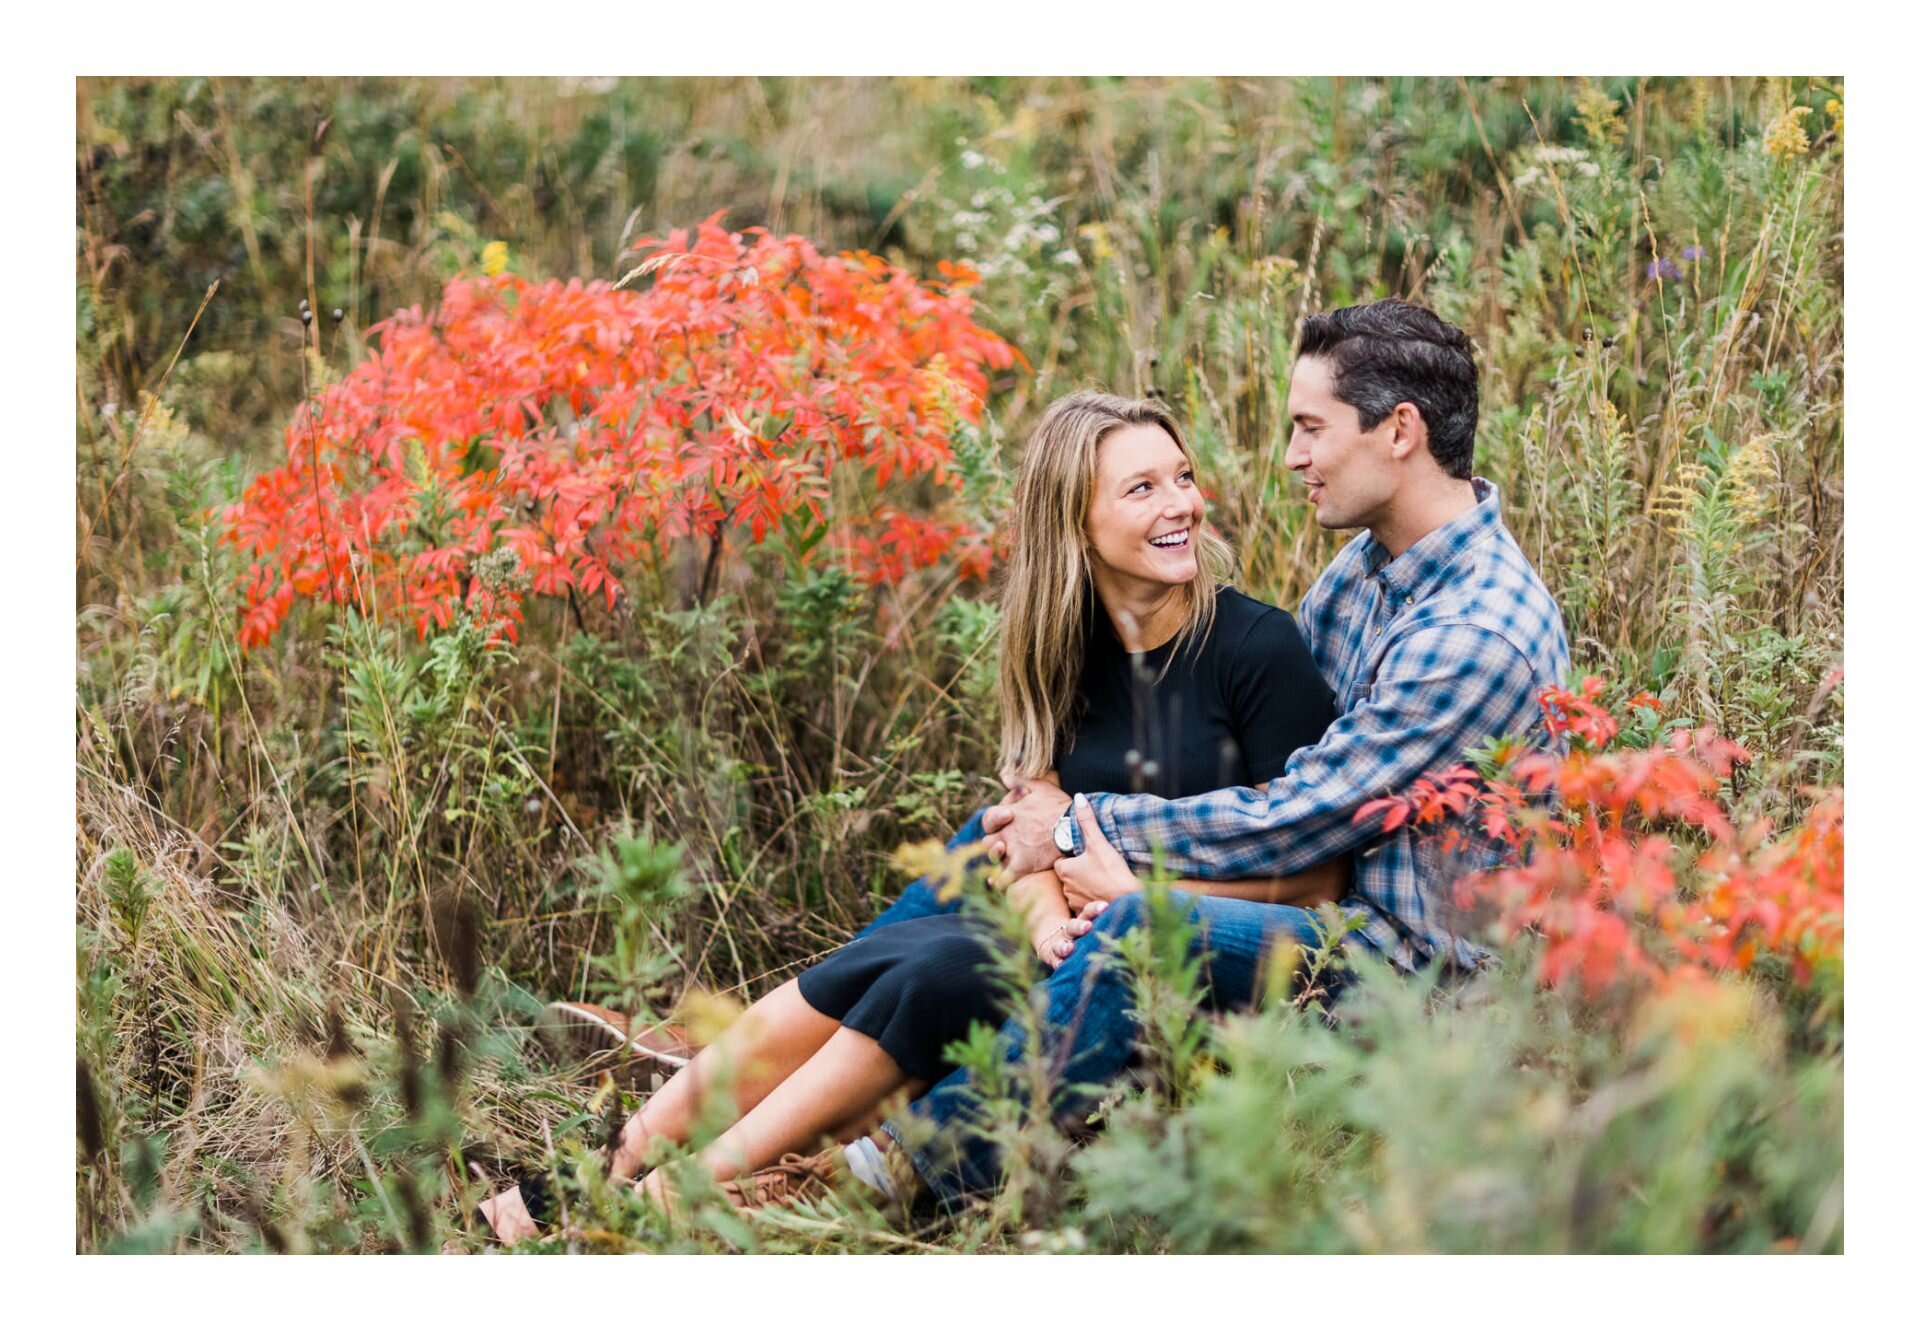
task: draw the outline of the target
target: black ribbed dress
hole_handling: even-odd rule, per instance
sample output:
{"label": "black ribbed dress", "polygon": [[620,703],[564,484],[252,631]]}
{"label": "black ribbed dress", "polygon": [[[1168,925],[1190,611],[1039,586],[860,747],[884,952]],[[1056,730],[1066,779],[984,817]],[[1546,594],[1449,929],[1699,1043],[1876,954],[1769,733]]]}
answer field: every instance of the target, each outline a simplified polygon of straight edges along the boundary
{"label": "black ribbed dress", "polygon": [[[1233,786],[1257,785],[1281,774],[1294,750],[1316,743],[1336,717],[1332,693],[1319,675],[1293,618],[1285,611],[1224,587],[1219,593],[1214,624],[1204,643],[1175,651],[1171,643],[1134,658],[1125,653],[1104,612],[1094,603],[1071,738],[1057,764],[1064,790],[1075,792],[1140,791],[1176,798]],[[1010,1011],[1007,996],[989,980],[996,950],[1009,945],[981,921],[963,912],[900,921],[855,939],[799,976],[800,993],[813,1008],[876,1040],[911,1078],[934,1082],[953,1069],[942,1052],[976,1021],[997,1026]]]}

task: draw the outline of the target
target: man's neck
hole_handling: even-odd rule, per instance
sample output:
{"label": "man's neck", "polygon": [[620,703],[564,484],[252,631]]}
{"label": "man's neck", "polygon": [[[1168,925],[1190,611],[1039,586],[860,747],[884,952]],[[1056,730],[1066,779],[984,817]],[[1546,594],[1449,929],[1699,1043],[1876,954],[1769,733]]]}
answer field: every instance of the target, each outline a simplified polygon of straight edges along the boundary
{"label": "man's neck", "polygon": [[1122,646],[1129,654],[1150,651],[1173,638],[1186,618],[1189,585],[1149,585],[1120,580],[1096,571],[1094,578],[1095,591]]}
{"label": "man's neck", "polygon": [[1385,517],[1369,526],[1370,533],[1385,549],[1390,559],[1397,558],[1423,538],[1474,507],[1478,499],[1471,481],[1446,477],[1443,482],[1421,487],[1411,494],[1400,496]]}

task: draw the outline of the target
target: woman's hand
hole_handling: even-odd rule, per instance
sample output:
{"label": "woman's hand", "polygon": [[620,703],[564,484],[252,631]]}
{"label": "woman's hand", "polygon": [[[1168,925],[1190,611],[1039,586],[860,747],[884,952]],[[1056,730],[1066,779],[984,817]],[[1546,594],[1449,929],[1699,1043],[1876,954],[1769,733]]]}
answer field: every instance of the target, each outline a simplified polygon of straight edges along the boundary
{"label": "woman's hand", "polygon": [[1070,917],[1058,923],[1036,929],[1031,941],[1037,956],[1049,970],[1057,969],[1075,950],[1075,940],[1090,932],[1092,925],[1090,918]]}
{"label": "woman's hand", "polygon": [[1085,797],[1075,796],[1072,807],[1083,839],[1084,853],[1078,856],[1059,858],[1054,867],[1069,908],[1078,913],[1091,902],[1112,900],[1140,889],[1141,884],[1126,861],[1105,837]]}

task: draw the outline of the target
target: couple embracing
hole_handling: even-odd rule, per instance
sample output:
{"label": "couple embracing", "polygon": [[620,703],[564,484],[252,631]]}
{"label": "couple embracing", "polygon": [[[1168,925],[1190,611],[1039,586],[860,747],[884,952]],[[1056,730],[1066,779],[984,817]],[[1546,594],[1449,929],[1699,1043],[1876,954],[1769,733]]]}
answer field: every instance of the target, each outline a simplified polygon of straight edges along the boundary
{"label": "couple embracing", "polygon": [[[1489,956],[1450,926],[1439,863],[1405,826],[1387,834],[1356,811],[1495,737],[1536,731],[1540,691],[1567,676],[1568,651],[1559,610],[1501,520],[1496,489],[1472,474],[1479,388],[1469,338],[1421,306],[1386,300],[1308,318],[1290,380],[1288,466],[1300,475],[1321,527],[1362,531],[1334,557],[1293,616],[1226,586],[1232,554],[1204,525],[1204,501],[1178,421],[1159,403],[1080,392],[1052,404],[1030,437],[1014,494],[1014,548],[1002,597],[999,692],[1007,801],[974,815],[950,846],[984,845],[1050,973],[1035,996],[1045,1048],[1034,1051],[994,976],[1005,940],[921,880],[851,942],[754,1004],[715,1044],[690,1057],[623,1128],[611,1171],[668,1202],[665,1174],[643,1172],[662,1147],[688,1142],[708,1091],[722,1082],[739,1118],[696,1157],[743,1207],[828,1191],[862,1192],[897,1215],[959,1205],[998,1185],[998,1148],[968,1126],[978,1103],[970,1076],[942,1056],[976,1021],[998,1025],[1010,1060],[1046,1056],[1058,1071],[1053,1116],[1085,1118],[1089,1092],[1122,1076],[1137,1037],[1130,989],[1110,950],[1145,919],[1138,875],[1156,858],[1177,877],[1174,899],[1196,925],[1208,1001],[1219,1008],[1252,1004],[1268,979],[1262,963],[1320,945],[1319,903],[1335,901],[1354,926],[1344,945],[1369,949],[1400,970],[1472,971]],[[544,1189],[527,1182],[482,1204],[481,1217],[502,1240],[530,1236],[549,1218]]]}

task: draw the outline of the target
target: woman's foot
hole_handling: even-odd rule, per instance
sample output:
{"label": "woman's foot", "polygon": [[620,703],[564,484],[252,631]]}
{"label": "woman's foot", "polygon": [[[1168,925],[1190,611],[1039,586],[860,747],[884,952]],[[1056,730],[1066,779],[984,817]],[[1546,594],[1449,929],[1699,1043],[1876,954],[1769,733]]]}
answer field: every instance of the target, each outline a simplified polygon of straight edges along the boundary
{"label": "woman's foot", "polygon": [[540,1234],[541,1228],[527,1208],[520,1189],[516,1186],[480,1203],[478,1209],[481,1217],[498,1241],[504,1244],[511,1244]]}
{"label": "woman's foot", "polygon": [[663,1213],[667,1212],[676,1198],[676,1192],[669,1181],[665,1170],[656,1169],[647,1173],[633,1185],[636,1193],[652,1201]]}

